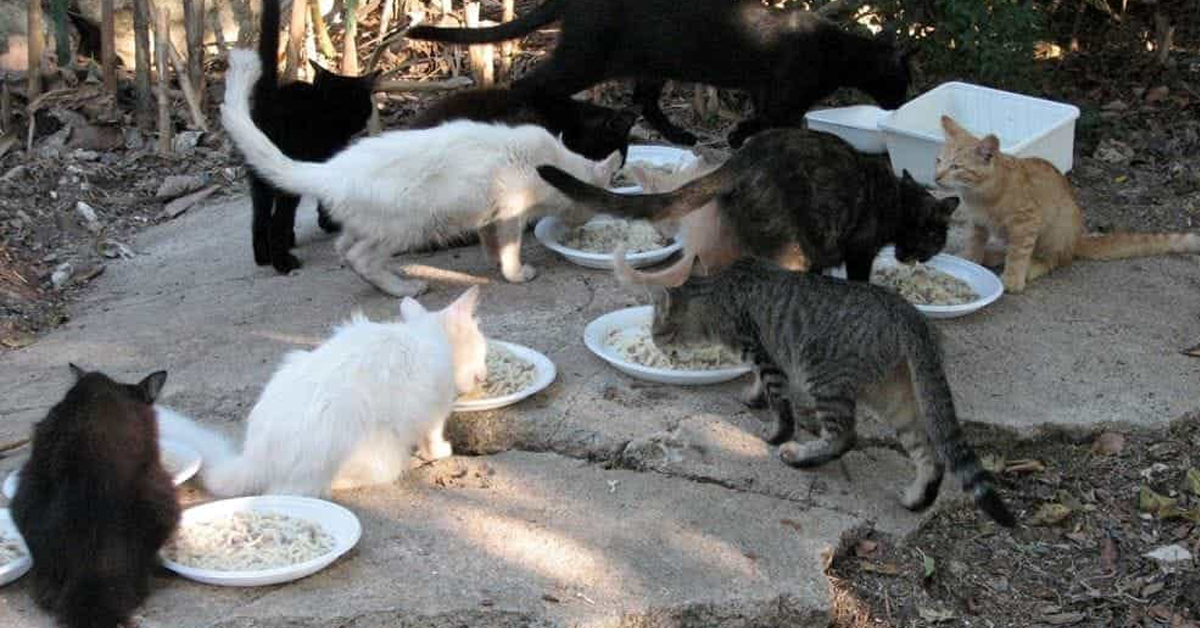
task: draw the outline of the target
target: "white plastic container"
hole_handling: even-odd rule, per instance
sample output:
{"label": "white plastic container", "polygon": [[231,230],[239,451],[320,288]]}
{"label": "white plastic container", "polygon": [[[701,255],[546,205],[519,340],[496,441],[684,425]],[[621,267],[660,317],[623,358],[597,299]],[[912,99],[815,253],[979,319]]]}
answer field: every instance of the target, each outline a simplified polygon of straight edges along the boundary
{"label": "white plastic container", "polygon": [[883,154],[886,150],[885,141],[878,127],[879,122],[890,113],[876,106],[866,105],[851,106],[810,111],[805,114],[806,126],[812,130],[830,133],[840,137],[860,152],[872,154]]}
{"label": "white plastic container", "polygon": [[898,176],[905,168],[921,184],[933,187],[935,160],[945,139],[940,121],[941,115],[948,115],[978,138],[992,133],[999,137],[1001,152],[1021,157],[1040,157],[1049,161],[1065,174],[1073,166],[1073,146],[1075,122],[1081,112],[1076,106],[959,82],[947,82],[907,103],[881,120],[879,124],[894,171]]}

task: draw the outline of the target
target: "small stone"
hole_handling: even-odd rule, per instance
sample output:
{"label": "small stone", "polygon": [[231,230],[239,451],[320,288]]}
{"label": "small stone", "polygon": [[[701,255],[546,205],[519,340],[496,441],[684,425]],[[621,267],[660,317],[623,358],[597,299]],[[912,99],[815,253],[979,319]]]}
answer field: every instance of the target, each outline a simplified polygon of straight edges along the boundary
{"label": "small stone", "polygon": [[77,213],[84,219],[87,229],[94,233],[98,233],[103,228],[99,221],[95,210],[89,205],[82,201],[77,201],[75,208]]}
{"label": "small stone", "polygon": [[1110,102],[1102,106],[1102,111],[1111,111],[1116,112],[1128,110],[1128,105],[1123,101],[1118,99]]}
{"label": "small stone", "polygon": [[172,139],[172,146],[173,152],[179,155],[185,155],[191,153],[196,147],[199,142],[203,132],[194,130],[190,130],[176,133]]}
{"label": "small stone", "polygon": [[1163,563],[1173,563],[1184,562],[1192,560],[1192,555],[1184,546],[1177,544],[1163,546],[1145,554],[1144,556]]}
{"label": "small stone", "polygon": [[63,262],[57,266],[51,275],[51,283],[55,289],[61,289],[70,279],[73,273],[73,266],[68,262]]}

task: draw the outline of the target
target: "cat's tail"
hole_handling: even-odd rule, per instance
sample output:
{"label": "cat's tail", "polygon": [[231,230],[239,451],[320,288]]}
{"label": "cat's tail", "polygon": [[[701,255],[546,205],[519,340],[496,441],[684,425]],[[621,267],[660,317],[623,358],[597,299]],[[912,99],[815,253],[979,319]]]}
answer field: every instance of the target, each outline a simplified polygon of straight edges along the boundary
{"label": "cat's tail", "polygon": [[1089,233],[1082,237],[1076,247],[1076,257],[1084,259],[1101,260],[1110,260],[1175,253],[1200,253],[1200,234],[1190,233],[1158,233],[1150,234],[1128,233],[1115,233],[1107,234]]}
{"label": "cat's tail", "polygon": [[216,431],[207,428],[171,409],[163,406],[156,406],[160,437],[178,441],[197,450],[202,458],[200,476],[205,488],[214,495],[224,497],[248,494],[259,489],[254,470],[234,448],[231,442]]}
{"label": "cat's tail", "polygon": [[277,91],[278,83],[278,58],[280,31],[280,0],[264,0],[260,17],[260,29],[258,47],[259,60],[262,67],[262,75],[254,84],[254,98],[259,99],[268,98]]}
{"label": "cat's tail", "polygon": [[321,164],[294,160],[286,156],[252,121],[249,102],[252,88],[262,71],[262,62],[252,51],[236,49],[229,52],[225,97],[221,109],[222,123],[234,143],[243,154],[247,163],[256,173],[276,186],[296,195],[310,194],[323,199],[320,183],[326,176]]}
{"label": "cat's tail", "polygon": [[649,285],[671,287],[676,287],[685,283],[690,275],[695,258],[694,254],[688,249],[685,242],[681,259],[665,269],[654,272],[645,272],[636,270],[630,266],[626,257],[626,246],[623,242],[613,253],[614,274],[620,283],[624,285]]}
{"label": "cat's tail", "polygon": [[565,0],[546,0],[530,12],[510,21],[495,26],[483,28],[442,28],[425,25],[418,25],[409,30],[405,37],[413,39],[465,44],[476,44],[500,42],[524,36],[545,25],[560,18]]}
{"label": "cat's tail", "polygon": [[972,446],[966,441],[957,417],[950,388],[945,376],[941,356],[932,326],[916,311],[912,322],[913,338],[907,349],[908,360],[920,412],[925,422],[925,431],[937,457],[948,466],[967,493],[971,494],[977,506],[998,523],[1006,527],[1015,526],[1015,518],[997,492],[992,475],[983,468]]}
{"label": "cat's tail", "polygon": [[653,194],[623,194],[614,192],[589,184],[554,166],[541,164],[537,169],[540,176],[548,183],[575,202],[588,206],[598,212],[612,214],[627,218],[654,220],[663,220],[683,216],[701,207],[733,185],[732,177],[728,169],[722,168],[694,180],[672,192]]}

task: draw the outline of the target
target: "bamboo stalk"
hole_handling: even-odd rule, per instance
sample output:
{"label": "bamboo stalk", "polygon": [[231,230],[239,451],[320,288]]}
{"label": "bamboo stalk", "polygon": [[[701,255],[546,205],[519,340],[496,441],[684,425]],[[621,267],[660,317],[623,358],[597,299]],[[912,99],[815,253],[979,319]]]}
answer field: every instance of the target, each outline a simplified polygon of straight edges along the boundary
{"label": "bamboo stalk", "polygon": [[11,121],[11,96],[10,91],[6,77],[3,73],[0,73],[0,131],[7,133],[10,129]]}
{"label": "bamboo stalk", "polygon": [[[517,52],[517,40],[509,40],[501,43],[498,74],[500,79],[511,81],[513,77],[511,76],[513,61]],[[503,5],[502,22],[508,22],[515,19],[515,4],[514,0],[503,0]]]}
{"label": "bamboo stalk", "polygon": [[41,93],[42,85],[42,58],[44,46],[43,37],[43,21],[41,0],[29,0],[27,14],[27,60],[28,82],[28,99],[33,100]]}
{"label": "bamboo stalk", "polygon": [[70,47],[70,40],[67,29],[67,0],[51,0],[52,17],[55,39],[57,62],[60,68],[70,67],[72,63]]}
{"label": "bamboo stalk", "polygon": [[302,64],[302,51],[306,29],[307,5],[306,0],[293,0],[290,24],[288,34],[288,44],[286,50],[285,79],[290,81],[296,79]]}
{"label": "bamboo stalk", "polygon": [[196,92],[187,76],[189,69],[187,62],[183,59],[172,43],[168,41],[167,48],[170,56],[170,60],[175,69],[178,82],[188,107],[194,126],[200,130],[207,132],[208,128],[200,103],[200,96]]}
{"label": "bamboo stalk", "polygon": [[459,76],[448,79],[437,81],[418,81],[400,80],[382,81],[377,84],[375,88],[377,92],[429,92],[456,89],[473,86],[474,82],[469,77]]}
{"label": "bamboo stalk", "polygon": [[308,0],[311,13],[314,34],[323,56],[331,62],[336,58],[337,53],[328,32],[327,26],[320,11],[318,0]]}
{"label": "bamboo stalk", "polygon": [[151,116],[150,58],[149,25],[150,16],[148,0],[133,0],[133,9],[135,40],[135,80],[137,100],[137,117],[139,126],[149,127]]}
{"label": "bamboo stalk", "polygon": [[106,91],[115,95],[117,88],[115,44],[114,0],[101,0],[101,60],[103,83]]}
{"label": "bamboo stalk", "polygon": [[343,16],[344,26],[343,56],[341,66],[342,74],[354,76],[359,75],[356,38],[357,34],[357,8],[358,0],[344,0],[344,12]]}
{"label": "bamboo stalk", "polygon": [[[204,30],[205,0],[183,0],[184,19],[187,47],[187,74],[197,103],[203,102],[205,87],[204,64],[204,48],[203,44]],[[177,72],[180,76],[184,75],[184,69],[177,68]]]}
{"label": "bamboo stalk", "polygon": [[172,147],[172,133],[170,113],[169,88],[168,84],[170,73],[168,58],[170,46],[169,31],[170,7],[162,7],[157,11],[155,29],[155,51],[157,60],[156,64],[158,72],[158,141],[157,145],[158,153],[163,156],[170,156]]}
{"label": "bamboo stalk", "polygon": [[223,54],[228,53],[229,48],[221,21],[220,16],[223,0],[213,0],[212,12],[207,15],[219,51]]}
{"label": "bamboo stalk", "polygon": [[376,41],[376,47],[381,45],[388,30],[394,9],[394,0],[385,0],[380,17],[379,31]]}
{"label": "bamboo stalk", "polygon": [[[469,46],[469,57],[472,77],[479,86],[484,87],[491,86],[494,80],[493,67],[493,46],[489,44]],[[480,3],[476,1],[470,1],[465,4],[465,19],[467,28],[478,28],[480,24]]]}

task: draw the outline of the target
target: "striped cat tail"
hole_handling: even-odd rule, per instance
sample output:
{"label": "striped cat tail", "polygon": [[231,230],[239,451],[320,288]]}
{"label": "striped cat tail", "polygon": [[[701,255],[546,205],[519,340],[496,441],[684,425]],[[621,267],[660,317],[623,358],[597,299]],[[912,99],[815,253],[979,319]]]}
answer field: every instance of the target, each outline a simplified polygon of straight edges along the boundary
{"label": "striped cat tail", "polygon": [[1186,233],[1157,233],[1153,234],[1123,233],[1100,234],[1090,233],[1084,235],[1077,244],[1075,254],[1077,258],[1097,260],[1110,260],[1175,253],[1200,253],[1200,234]]}
{"label": "striped cat tail", "polygon": [[938,458],[949,467],[966,492],[971,494],[977,506],[998,523],[1006,527],[1015,526],[1015,518],[995,489],[993,476],[983,468],[973,448],[965,439],[957,417],[950,387],[945,377],[940,353],[933,330],[927,321],[914,310],[913,338],[907,348],[909,366],[921,415],[924,419],[926,433]]}
{"label": "striped cat tail", "polygon": [[590,207],[597,211],[634,219],[659,220],[681,217],[704,205],[727,189],[733,182],[723,169],[719,169],[671,192],[656,194],[621,194],[588,184],[554,166],[542,165],[537,168],[538,174],[548,183],[573,201]]}

